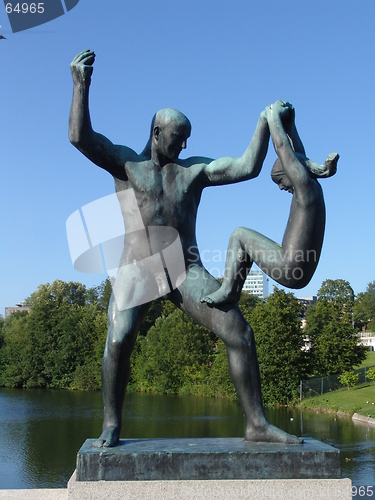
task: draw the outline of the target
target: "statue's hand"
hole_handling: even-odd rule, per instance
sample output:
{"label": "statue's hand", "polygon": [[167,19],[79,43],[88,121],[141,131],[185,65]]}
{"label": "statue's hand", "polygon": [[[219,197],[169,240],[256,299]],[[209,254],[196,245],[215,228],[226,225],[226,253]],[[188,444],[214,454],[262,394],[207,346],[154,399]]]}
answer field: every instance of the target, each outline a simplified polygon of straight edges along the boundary
{"label": "statue's hand", "polygon": [[280,113],[280,116],[285,129],[288,132],[294,124],[295,120],[295,109],[292,104],[286,101],[279,101],[277,102],[281,102],[282,110]]}
{"label": "statue's hand", "polygon": [[278,116],[282,121],[285,128],[288,129],[294,123],[295,115],[295,111],[293,105],[286,101],[279,100],[272,104],[267,106],[263,112],[268,120],[269,120]]}
{"label": "statue's hand", "polygon": [[294,112],[294,107],[290,103],[286,101],[278,100],[272,105],[271,105],[273,112],[279,114],[280,117],[283,121]]}
{"label": "statue's hand", "polygon": [[91,80],[91,76],[93,71],[93,65],[95,58],[95,53],[88,49],[78,54],[73,60],[70,65],[72,75],[74,83],[77,83],[89,85]]}

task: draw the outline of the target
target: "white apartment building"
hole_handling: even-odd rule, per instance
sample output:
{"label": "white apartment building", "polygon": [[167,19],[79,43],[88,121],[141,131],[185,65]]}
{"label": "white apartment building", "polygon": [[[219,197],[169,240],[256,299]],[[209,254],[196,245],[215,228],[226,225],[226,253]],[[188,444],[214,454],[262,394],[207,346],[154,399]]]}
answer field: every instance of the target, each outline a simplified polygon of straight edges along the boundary
{"label": "white apartment building", "polygon": [[250,270],[248,275],[243,286],[242,291],[252,294],[260,298],[264,298],[269,295],[268,286],[269,282],[269,278],[260,270]]}
{"label": "white apartment building", "polygon": [[370,351],[374,351],[375,349],[375,332],[371,332],[363,331],[359,333],[359,344],[368,347]]}

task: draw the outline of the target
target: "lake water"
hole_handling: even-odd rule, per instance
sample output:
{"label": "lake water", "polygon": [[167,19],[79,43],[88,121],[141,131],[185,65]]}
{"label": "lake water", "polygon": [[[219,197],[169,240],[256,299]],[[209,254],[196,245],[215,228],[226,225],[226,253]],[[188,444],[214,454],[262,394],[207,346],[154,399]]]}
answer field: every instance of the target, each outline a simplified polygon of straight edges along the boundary
{"label": "lake water", "polygon": [[[102,407],[101,392],[60,391],[31,389],[23,390],[0,388],[0,489],[64,487],[75,469],[76,453],[86,439],[100,436],[102,421]],[[183,396],[128,394],[124,405],[122,437],[136,438],[169,437],[230,437],[243,436],[244,420],[239,404],[228,399]],[[349,418],[287,408],[266,410],[267,416],[272,423],[290,433],[300,436],[309,436],[335,446],[342,451],[342,463],[343,477],[350,477],[355,485],[375,485],[375,429],[363,424],[355,423]]]}

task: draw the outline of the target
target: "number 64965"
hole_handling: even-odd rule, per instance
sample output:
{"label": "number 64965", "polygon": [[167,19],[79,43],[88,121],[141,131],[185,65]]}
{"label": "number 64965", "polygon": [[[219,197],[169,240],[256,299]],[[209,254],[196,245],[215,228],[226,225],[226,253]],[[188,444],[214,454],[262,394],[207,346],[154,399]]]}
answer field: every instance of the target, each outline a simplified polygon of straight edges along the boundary
{"label": "number 64965", "polygon": [[20,13],[24,14],[28,13],[35,14],[42,14],[44,11],[44,2],[42,3],[30,3],[23,2],[25,3],[17,3],[14,7],[12,3],[7,3],[6,6],[6,12],[9,14],[14,12],[19,14]]}

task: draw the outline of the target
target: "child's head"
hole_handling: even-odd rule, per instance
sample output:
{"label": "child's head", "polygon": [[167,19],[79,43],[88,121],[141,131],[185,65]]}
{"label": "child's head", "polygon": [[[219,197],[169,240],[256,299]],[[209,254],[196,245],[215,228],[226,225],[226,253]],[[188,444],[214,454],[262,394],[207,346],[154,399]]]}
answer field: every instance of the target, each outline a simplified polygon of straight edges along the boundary
{"label": "child's head", "polygon": [[271,177],[274,182],[278,185],[281,190],[285,190],[293,194],[294,190],[294,189],[288,177],[285,172],[281,162],[279,158],[277,158],[273,166],[271,173]]}

